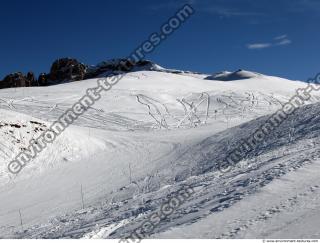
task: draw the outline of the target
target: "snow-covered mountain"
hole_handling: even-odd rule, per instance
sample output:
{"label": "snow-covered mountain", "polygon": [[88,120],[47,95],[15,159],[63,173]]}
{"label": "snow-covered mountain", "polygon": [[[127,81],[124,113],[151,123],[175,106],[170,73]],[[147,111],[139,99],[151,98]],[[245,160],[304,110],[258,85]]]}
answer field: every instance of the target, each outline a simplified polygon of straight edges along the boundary
{"label": "snow-covered mountain", "polygon": [[222,173],[218,168],[220,163],[234,147],[265,122],[268,116],[279,109],[296,94],[297,89],[306,87],[307,83],[279,78],[242,70],[211,75],[167,69],[150,62],[125,73],[119,83],[102,95],[101,99],[17,175],[10,174],[6,166],[16,154],[25,149],[30,139],[35,138],[64,112],[82,97],[88,88],[95,87],[98,79],[111,72],[105,69],[116,61],[101,63],[88,69],[97,76],[95,78],[45,87],[23,87],[0,90],[0,144],[0,237],[35,238],[112,238],[127,237],[153,213],[159,210],[166,199],[182,188],[188,186],[195,190],[191,197],[169,216],[158,223],[149,235],[154,238],[192,238],[283,237],[288,238],[312,236],[319,236],[320,232],[315,226],[305,231],[295,230],[299,225],[318,222],[316,217],[307,217],[313,212],[319,213],[320,181],[317,176],[319,169],[318,149],[319,137],[319,93],[314,93],[307,105],[299,109],[282,124],[279,128],[228,172]]}

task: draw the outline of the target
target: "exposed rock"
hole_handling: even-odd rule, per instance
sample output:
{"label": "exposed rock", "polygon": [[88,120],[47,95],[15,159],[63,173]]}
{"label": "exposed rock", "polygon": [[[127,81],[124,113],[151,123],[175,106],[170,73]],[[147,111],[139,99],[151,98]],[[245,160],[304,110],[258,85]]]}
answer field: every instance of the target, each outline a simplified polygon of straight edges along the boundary
{"label": "exposed rock", "polygon": [[28,86],[39,86],[36,78],[35,77],[34,73],[32,72],[28,72],[26,78],[28,81],[30,85]]}
{"label": "exposed rock", "polygon": [[164,69],[152,62],[147,60],[133,61],[127,58],[117,59],[113,59],[106,61],[104,61],[94,66],[89,67],[75,59],[71,58],[62,58],[55,61],[52,65],[49,74],[41,73],[37,80],[33,72],[28,72],[26,76],[19,72],[13,73],[6,76],[2,82],[0,79],[0,88],[24,87],[33,86],[46,86],[63,82],[71,81],[75,81],[99,77],[120,72],[140,71],[144,70],[155,71],[164,71]]}
{"label": "exposed rock", "polygon": [[39,87],[40,86],[47,86],[48,84],[48,75],[45,73],[41,73],[39,76],[37,82]]}
{"label": "exposed rock", "polygon": [[158,66],[152,62],[147,60],[141,60],[137,62],[133,61],[129,59],[110,59],[112,60],[104,61],[94,66],[89,67],[85,76],[85,79],[94,78],[98,77],[102,75],[104,76],[105,74],[115,72],[127,72],[131,71],[148,70],[155,70],[159,67]]}
{"label": "exposed rock", "polygon": [[20,87],[26,87],[31,85],[30,81],[20,72],[15,72],[17,73],[12,73],[6,76],[2,82],[1,83],[1,88],[5,88]]}
{"label": "exposed rock", "polygon": [[74,81],[83,80],[86,72],[86,65],[83,64],[79,62],[75,59],[69,58],[63,58],[57,60],[52,64],[50,72],[49,77],[50,80],[55,82],[68,81]]}
{"label": "exposed rock", "polygon": [[0,80],[0,89],[6,88],[6,85],[4,81],[2,80]]}

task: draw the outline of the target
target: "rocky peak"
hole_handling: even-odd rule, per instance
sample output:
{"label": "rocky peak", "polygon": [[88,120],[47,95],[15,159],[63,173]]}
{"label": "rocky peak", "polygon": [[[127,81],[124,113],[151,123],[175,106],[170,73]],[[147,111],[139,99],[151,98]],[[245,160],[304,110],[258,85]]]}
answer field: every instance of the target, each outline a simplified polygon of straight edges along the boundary
{"label": "rocky peak", "polygon": [[85,64],[81,63],[77,60],[72,58],[63,58],[55,61],[52,65],[50,71],[49,78],[50,80],[55,82],[68,81],[74,81],[83,80],[86,73],[87,66]]}
{"label": "rocky peak", "polygon": [[145,70],[154,71],[158,71],[163,69],[154,63],[150,61],[146,60],[134,61],[125,58],[119,59],[113,59],[106,61],[101,62],[97,65],[89,66],[80,62],[74,58],[62,58],[55,60],[51,66],[49,74],[41,73],[37,80],[33,72],[29,72],[25,75],[21,72],[12,73],[6,76],[3,81],[0,81],[0,88],[22,87],[33,86],[44,86],[61,83],[69,81],[76,81],[104,76],[117,72],[125,72]]}

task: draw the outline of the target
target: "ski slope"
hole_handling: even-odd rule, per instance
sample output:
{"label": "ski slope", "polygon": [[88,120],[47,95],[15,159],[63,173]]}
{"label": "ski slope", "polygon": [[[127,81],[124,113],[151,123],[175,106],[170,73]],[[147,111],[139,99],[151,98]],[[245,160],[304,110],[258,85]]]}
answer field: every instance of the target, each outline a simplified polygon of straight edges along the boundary
{"label": "ski slope", "polygon": [[[295,94],[296,89],[306,87],[305,83],[245,71],[238,80],[219,81],[205,74],[179,73],[160,69],[156,71],[139,71],[128,73],[90,109],[34,160],[17,176],[10,175],[6,167],[8,162],[44,129],[83,96],[87,89],[96,86],[97,79],[68,83],[47,87],[34,87],[0,90],[0,144],[0,237],[30,238],[116,238],[128,236],[151,213],[158,210],[166,197],[185,185],[195,187],[195,195],[170,216],[171,220],[163,220],[149,237],[194,238],[279,237],[287,237],[294,232],[299,236],[310,235],[308,231],[295,232],[294,228],[311,219],[307,217],[311,210],[318,210],[317,195],[319,185],[316,175],[319,171],[318,160],[318,109],[319,93],[312,96],[307,107],[303,107],[254,153],[228,173],[223,174],[216,169],[219,161],[226,156],[226,144],[235,145],[265,121],[267,115],[276,111]],[[293,125],[300,129],[294,140],[288,139],[289,128]],[[252,212],[246,215],[244,208],[249,205]],[[316,237],[319,232],[315,227],[311,235]],[[302,207],[306,203],[310,204],[309,211]],[[299,216],[299,220],[292,224],[287,224]],[[20,223],[19,209],[22,216],[22,227]],[[292,200],[298,200],[296,204],[290,205]],[[263,232],[261,225],[268,225]],[[281,208],[274,212],[273,207]]]}

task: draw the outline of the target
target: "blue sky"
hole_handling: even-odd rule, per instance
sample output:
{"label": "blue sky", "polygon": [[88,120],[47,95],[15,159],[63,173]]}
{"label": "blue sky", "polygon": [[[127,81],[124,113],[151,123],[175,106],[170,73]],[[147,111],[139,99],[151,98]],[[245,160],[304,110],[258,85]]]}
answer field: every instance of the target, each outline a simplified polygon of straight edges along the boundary
{"label": "blue sky", "polygon": [[295,79],[304,80],[320,72],[320,51],[319,47],[320,39],[319,27],[320,13],[320,1],[316,0],[206,0],[172,1],[168,0],[158,1],[146,0],[128,1],[117,1],[95,0],[88,1],[74,0],[25,0],[2,0],[1,5],[0,25],[2,32],[0,44],[1,57],[0,62],[0,78],[9,72],[22,71],[48,72],[52,62],[59,57],[74,57],[88,64],[94,64],[100,61],[117,57],[124,57],[128,55],[144,40],[152,33],[159,30],[161,25],[181,6],[187,2],[193,5],[196,12],[186,23],[156,49],[148,58],[166,67],[210,73],[223,70],[235,70],[240,68]]}

